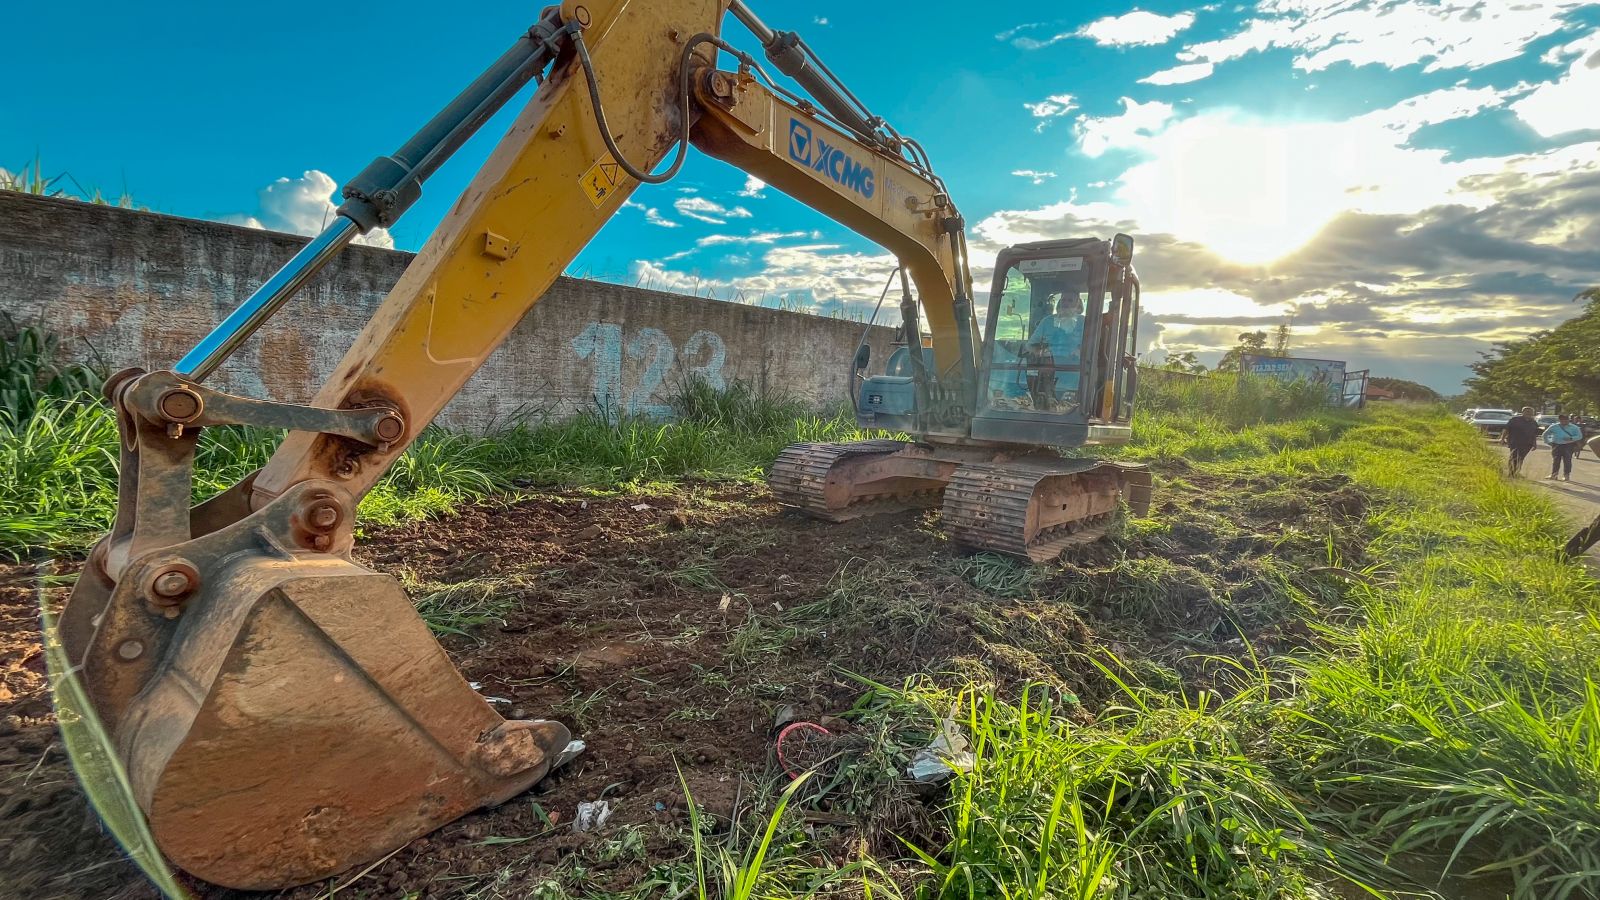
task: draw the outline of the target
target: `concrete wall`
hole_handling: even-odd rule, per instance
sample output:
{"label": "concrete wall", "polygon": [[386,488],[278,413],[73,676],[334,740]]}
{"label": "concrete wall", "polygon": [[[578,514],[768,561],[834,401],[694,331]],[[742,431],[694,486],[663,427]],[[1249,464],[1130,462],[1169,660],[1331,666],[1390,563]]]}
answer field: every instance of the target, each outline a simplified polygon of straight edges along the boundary
{"label": "concrete wall", "polygon": [[[857,323],[562,277],[531,311],[440,418],[443,423],[468,428],[526,413],[566,415],[601,405],[636,413],[662,413],[673,385],[690,372],[720,384],[738,379],[821,406],[844,400],[850,361],[863,327]],[[214,223],[0,191],[0,309],[19,325],[37,324],[58,334],[73,356],[99,355],[112,371],[127,366],[168,367],[306,242],[306,238]],[[230,359],[210,383],[219,389],[256,397],[305,402],[338,361],[411,258],[411,254],[357,246],[348,249]],[[878,368],[886,357],[892,330],[876,326],[869,337]]]}

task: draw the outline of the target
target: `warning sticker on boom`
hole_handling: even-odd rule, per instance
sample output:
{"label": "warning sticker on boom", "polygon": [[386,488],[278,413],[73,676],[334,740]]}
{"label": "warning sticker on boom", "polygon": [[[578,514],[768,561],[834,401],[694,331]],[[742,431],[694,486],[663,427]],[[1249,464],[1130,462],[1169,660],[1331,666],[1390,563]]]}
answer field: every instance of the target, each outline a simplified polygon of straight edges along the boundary
{"label": "warning sticker on boom", "polygon": [[609,153],[603,156],[580,177],[580,185],[596,209],[600,208],[621,186],[627,176]]}

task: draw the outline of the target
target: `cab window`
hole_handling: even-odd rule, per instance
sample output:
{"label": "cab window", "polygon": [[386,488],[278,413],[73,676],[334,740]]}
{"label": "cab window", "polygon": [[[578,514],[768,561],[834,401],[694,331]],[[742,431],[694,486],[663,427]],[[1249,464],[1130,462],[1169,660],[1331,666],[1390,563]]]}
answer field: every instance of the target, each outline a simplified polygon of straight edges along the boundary
{"label": "cab window", "polygon": [[1019,261],[1008,268],[998,302],[986,400],[993,409],[1030,409],[1052,412],[1067,412],[1077,407],[1084,330],[1087,277],[1081,257]]}

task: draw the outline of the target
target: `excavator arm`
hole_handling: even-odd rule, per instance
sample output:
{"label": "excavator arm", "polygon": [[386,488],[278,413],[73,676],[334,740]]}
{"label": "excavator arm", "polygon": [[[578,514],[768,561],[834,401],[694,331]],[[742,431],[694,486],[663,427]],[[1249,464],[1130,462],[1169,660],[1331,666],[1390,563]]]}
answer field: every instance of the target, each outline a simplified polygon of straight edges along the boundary
{"label": "excavator arm", "polygon": [[[883,123],[855,112],[808,64],[795,40],[767,29],[737,0],[570,0],[544,14],[504,57],[410,143],[353,178],[337,220],[170,372],[122,372],[108,388],[123,435],[119,510],[111,533],[96,546],[59,621],[56,634],[92,709],[113,740],[136,802],[164,855],[193,874],[224,885],[257,890],[306,883],[370,860],[475,808],[505,801],[543,778],[571,737],[559,722],[504,720],[463,680],[428,631],[396,580],[352,562],[353,522],[361,498],[494,350],[573,258],[657,165],[689,143],[750,173],[883,245],[904,262],[934,332],[938,369],[955,381],[971,385],[976,343],[960,218],[937,179]],[[524,83],[541,82],[528,104],[309,406],[230,396],[204,387],[202,379],[357,232],[391,224],[420,193],[422,180]],[[189,501],[199,428],[238,423],[281,428],[287,436],[263,471],[191,510]],[[814,86],[831,115],[757,82],[754,61],[717,37],[730,3],[783,70]],[[717,49],[733,51],[739,71],[717,70]]]}

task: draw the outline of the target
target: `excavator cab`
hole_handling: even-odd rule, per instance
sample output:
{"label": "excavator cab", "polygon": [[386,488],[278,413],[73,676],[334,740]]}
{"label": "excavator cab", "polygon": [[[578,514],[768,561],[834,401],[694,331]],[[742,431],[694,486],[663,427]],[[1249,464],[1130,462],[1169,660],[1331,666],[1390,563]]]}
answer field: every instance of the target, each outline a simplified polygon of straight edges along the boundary
{"label": "excavator cab", "polygon": [[1133,362],[1139,298],[1138,281],[1131,264],[1132,238],[1120,234],[1111,241],[1089,238],[1030,243],[1007,248],[997,258],[988,306],[977,395],[978,407],[971,423],[971,438],[999,443],[1067,447],[1089,444],[1120,444],[1129,441],[1136,369]]}
{"label": "excavator cab", "polygon": [[[997,257],[972,397],[977,401],[968,421],[960,421],[960,437],[988,443],[1032,447],[1067,447],[1128,442],[1137,369],[1134,363],[1140,286],[1132,265],[1133,238],[1120,234],[1110,241],[1088,238],[1036,242],[1006,248]],[[919,387],[919,381],[938,381],[934,350],[924,345],[915,359],[908,341],[888,358],[884,374],[861,379],[857,400],[858,422],[864,427],[933,435],[954,422],[931,423],[917,412],[937,388]],[[856,372],[866,368],[860,354],[853,364]]]}

